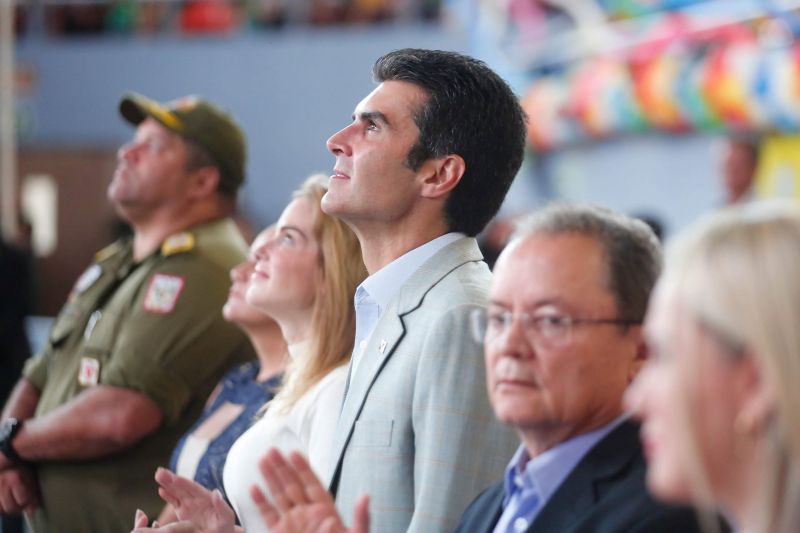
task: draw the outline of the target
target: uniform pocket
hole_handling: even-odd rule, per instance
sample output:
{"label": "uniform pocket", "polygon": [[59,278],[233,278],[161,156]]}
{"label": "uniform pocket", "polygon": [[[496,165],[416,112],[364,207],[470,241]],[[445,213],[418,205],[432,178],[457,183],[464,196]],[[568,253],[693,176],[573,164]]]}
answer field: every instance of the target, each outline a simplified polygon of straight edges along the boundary
{"label": "uniform pocket", "polygon": [[50,332],[48,340],[53,347],[57,347],[64,342],[67,337],[73,332],[81,318],[81,312],[75,303],[68,303],[57,318]]}
{"label": "uniform pocket", "polygon": [[97,310],[93,312],[90,316],[83,334],[85,338],[85,347],[90,348],[109,349],[115,335],[117,321],[113,313],[106,312]]}
{"label": "uniform pocket", "polygon": [[108,313],[95,311],[89,319],[83,332],[84,340],[82,354],[83,357],[96,360],[99,364],[99,369],[101,373],[109,359],[111,353],[117,336],[118,322],[118,318],[115,313]]}

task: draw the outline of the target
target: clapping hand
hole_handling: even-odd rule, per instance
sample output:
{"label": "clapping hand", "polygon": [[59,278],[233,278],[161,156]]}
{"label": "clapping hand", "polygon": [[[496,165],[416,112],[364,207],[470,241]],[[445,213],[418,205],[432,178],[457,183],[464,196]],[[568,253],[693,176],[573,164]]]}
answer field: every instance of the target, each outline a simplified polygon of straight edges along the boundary
{"label": "clapping hand", "polygon": [[0,470],[0,513],[12,515],[23,512],[32,512],[39,504],[39,493],[37,479],[31,468],[24,465],[20,465]]}
{"label": "clapping hand", "polygon": [[259,461],[259,467],[272,496],[271,504],[258,486],[251,487],[251,496],[266,524],[272,533],[368,533],[369,529],[368,497],[364,496],[356,503],[353,528],[346,529],[337,511],[332,497],[313,472],[301,454],[292,451],[288,461],[274,447]]}
{"label": "clapping hand", "polygon": [[157,529],[166,533],[182,533],[187,532],[210,533],[233,533],[235,529],[235,516],[233,511],[224,500],[218,490],[210,491],[193,481],[179,476],[163,468],[159,468],[156,472],[155,478],[159,486],[159,494],[162,499],[173,506],[177,517],[179,521],[160,527],[156,526],[147,527],[148,519],[144,512],[138,511],[135,518],[134,531],[140,533]]}

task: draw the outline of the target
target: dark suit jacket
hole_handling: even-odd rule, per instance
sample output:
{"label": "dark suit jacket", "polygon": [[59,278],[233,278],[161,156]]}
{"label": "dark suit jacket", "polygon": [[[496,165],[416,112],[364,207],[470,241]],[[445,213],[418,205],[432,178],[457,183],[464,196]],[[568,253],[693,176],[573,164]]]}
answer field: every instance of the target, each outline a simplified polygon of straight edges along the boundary
{"label": "dark suit jacket", "polygon": [[[638,435],[638,424],[625,421],[594,446],[578,464],[547,502],[527,531],[533,533],[627,533],[631,532],[652,533],[699,533],[700,529],[694,511],[689,508],[668,506],[655,502],[648,494],[645,484],[645,464]],[[480,533],[491,532],[501,516],[504,489],[502,481],[486,490],[464,511],[457,532]]]}

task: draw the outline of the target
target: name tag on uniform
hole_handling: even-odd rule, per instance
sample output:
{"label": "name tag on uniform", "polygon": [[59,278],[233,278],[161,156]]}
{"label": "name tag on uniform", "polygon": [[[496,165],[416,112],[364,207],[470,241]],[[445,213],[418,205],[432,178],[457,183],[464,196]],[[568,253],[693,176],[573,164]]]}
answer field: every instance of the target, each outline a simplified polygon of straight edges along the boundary
{"label": "name tag on uniform", "polygon": [[152,313],[165,314],[172,312],[184,287],[184,278],[179,276],[156,273],[151,279],[143,304],[145,310]]}
{"label": "name tag on uniform", "polygon": [[90,357],[83,357],[81,360],[78,378],[79,383],[83,386],[94,386],[98,384],[99,376],[100,364],[98,360]]}

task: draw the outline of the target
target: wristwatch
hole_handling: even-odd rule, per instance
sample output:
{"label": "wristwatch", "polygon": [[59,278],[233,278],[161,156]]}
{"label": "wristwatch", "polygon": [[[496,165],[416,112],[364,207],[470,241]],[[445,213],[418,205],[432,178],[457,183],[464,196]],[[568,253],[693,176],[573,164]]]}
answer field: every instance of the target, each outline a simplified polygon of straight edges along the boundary
{"label": "wristwatch", "polygon": [[18,464],[26,463],[17,453],[12,444],[13,439],[22,428],[24,421],[13,417],[9,417],[0,424],[0,451],[12,462]]}

